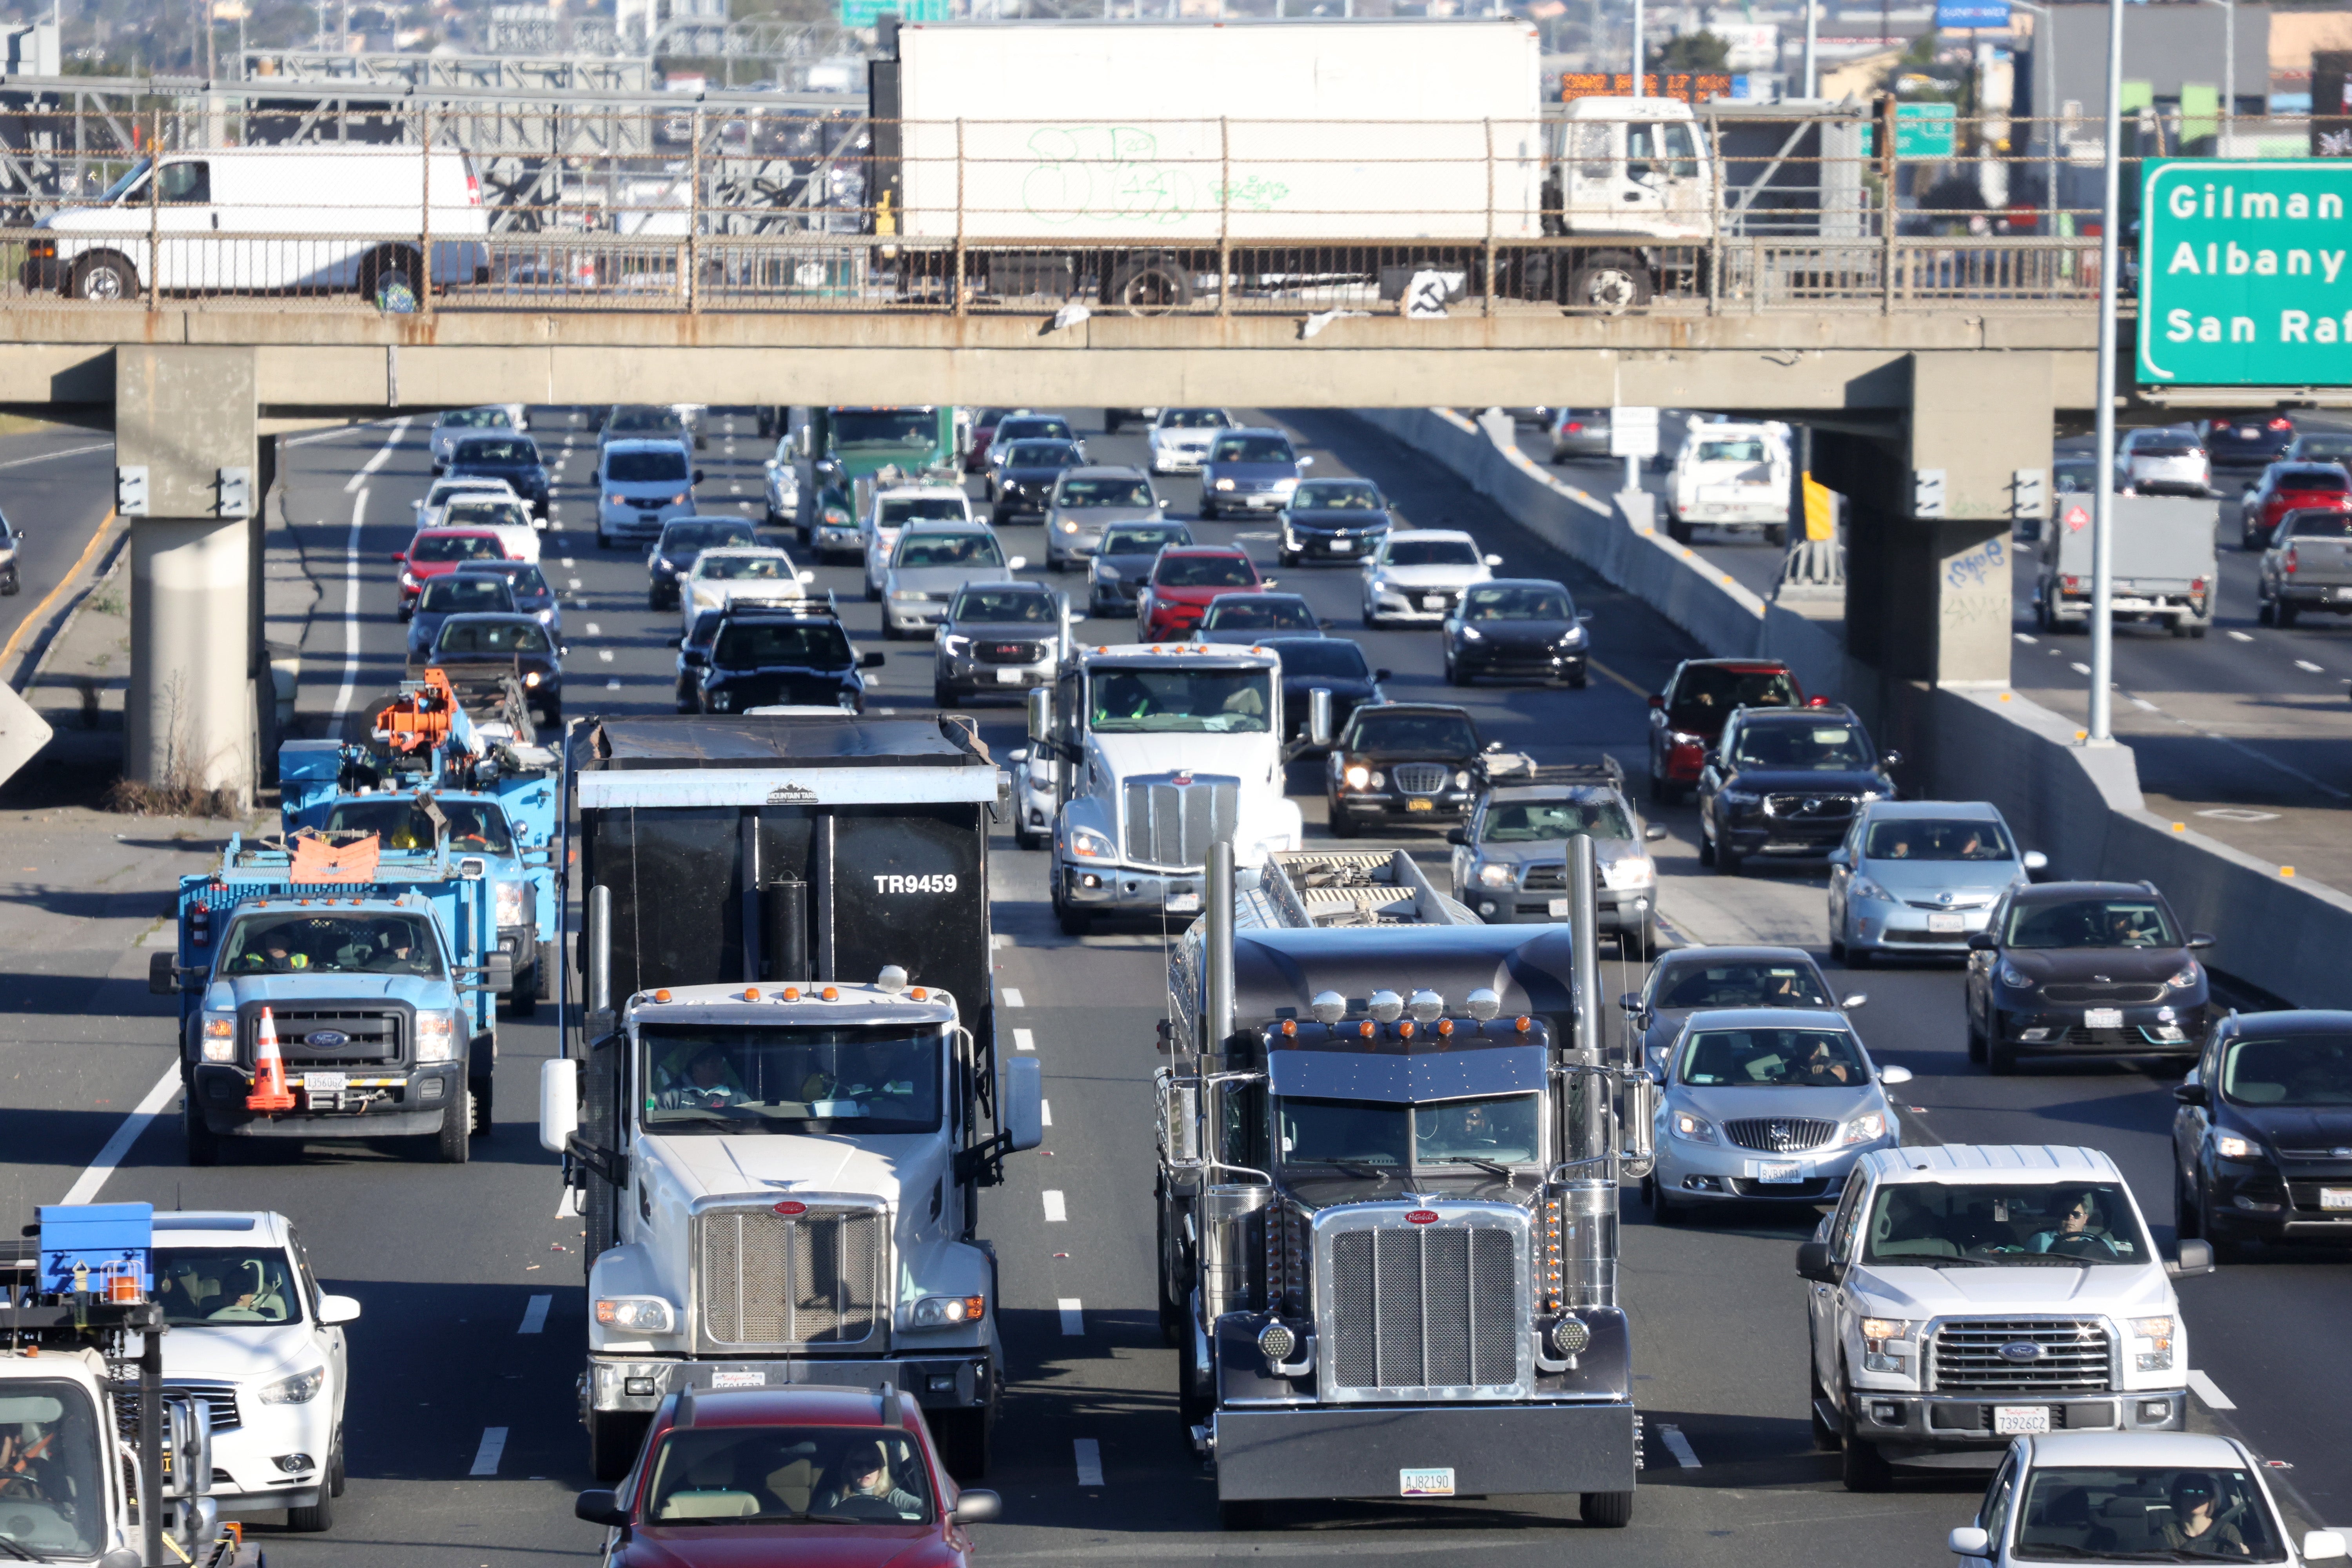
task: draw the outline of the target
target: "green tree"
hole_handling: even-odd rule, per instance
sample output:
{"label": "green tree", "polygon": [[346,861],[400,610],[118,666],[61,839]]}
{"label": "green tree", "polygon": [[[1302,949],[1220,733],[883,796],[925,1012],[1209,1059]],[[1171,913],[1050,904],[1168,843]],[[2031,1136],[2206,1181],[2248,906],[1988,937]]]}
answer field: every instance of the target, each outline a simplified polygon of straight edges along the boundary
{"label": "green tree", "polygon": [[1652,68],[1665,71],[1720,71],[1727,68],[1729,45],[1727,39],[1710,32],[1702,31],[1676,36],[1652,52]]}

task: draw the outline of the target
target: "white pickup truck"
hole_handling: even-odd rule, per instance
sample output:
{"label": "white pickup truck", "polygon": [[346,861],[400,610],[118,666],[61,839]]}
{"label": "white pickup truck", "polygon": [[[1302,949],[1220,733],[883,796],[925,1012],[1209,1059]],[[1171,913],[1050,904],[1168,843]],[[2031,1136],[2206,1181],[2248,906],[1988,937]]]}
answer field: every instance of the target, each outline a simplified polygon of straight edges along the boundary
{"label": "white pickup truck", "polygon": [[2172,1275],[2210,1272],[2211,1250],[2204,1241],[2182,1241],[2179,1263],[2168,1265],[2156,1252],[2128,1184],[2105,1152],[2080,1147],[1937,1145],[1875,1150],[1856,1162],[1836,1210],[1799,1249],[1796,1272],[1809,1282],[1812,1427],[1818,1447],[1843,1450],[1844,1484],[1853,1491],[1885,1490],[1894,1463],[1993,1468],[2014,1437],[2059,1431],[2183,1431],[2189,1352]]}
{"label": "white pickup truck", "polygon": [[1778,423],[1691,423],[1674,465],[1666,496],[1668,533],[1675,542],[1687,543],[1696,526],[1760,531],[1766,542],[1777,545],[1786,542],[1790,490],[1790,454],[1787,427]]}

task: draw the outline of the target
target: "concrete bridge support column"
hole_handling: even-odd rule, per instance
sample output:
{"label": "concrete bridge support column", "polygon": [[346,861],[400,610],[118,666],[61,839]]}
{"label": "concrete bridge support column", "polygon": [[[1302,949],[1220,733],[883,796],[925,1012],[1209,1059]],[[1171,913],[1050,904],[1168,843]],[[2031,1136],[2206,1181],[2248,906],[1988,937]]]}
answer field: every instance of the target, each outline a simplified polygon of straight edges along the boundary
{"label": "concrete bridge support column", "polygon": [[[126,709],[126,777],[162,789],[226,790],[249,803],[258,776],[254,687],[256,574],[253,543],[261,501],[255,353],[249,347],[125,346],[115,353],[117,467],[145,471],[146,513],[131,518],[131,663]],[[238,515],[234,495],[223,493],[223,469],[244,473],[253,518]]]}

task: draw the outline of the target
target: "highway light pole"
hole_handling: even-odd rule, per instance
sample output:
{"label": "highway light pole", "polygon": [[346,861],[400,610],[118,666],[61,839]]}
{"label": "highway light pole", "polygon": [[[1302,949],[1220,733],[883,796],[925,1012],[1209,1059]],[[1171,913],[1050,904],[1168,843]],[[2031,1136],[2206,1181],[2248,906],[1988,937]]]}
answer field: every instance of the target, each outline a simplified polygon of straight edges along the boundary
{"label": "highway light pole", "polygon": [[2124,0],[2108,0],[2108,29],[2096,388],[2095,476],[2090,623],[2092,667],[2088,736],[2092,744],[2112,742],[2112,555],[2114,534],[2114,485],[2116,373],[2120,210],[2120,107]]}

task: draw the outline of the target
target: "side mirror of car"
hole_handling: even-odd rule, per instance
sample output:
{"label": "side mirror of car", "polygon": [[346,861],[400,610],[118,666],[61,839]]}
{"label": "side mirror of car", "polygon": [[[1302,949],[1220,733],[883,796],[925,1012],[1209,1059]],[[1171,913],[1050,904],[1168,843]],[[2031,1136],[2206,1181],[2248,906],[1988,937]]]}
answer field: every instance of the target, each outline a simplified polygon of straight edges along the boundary
{"label": "side mirror of car", "polygon": [[1393,672],[1387,668],[1378,668],[1373,671],[1372,679],[1375,683],[1386,682],[1393,678]]}
{"label": "side mirror of car", "polygon": [[1808,1280],[1823,1283],[1833,1283],[1836,1278],[1829,1255],[1829,1243],[1825,1240],[1808,1239],[1801,1244],[1797,1251],[1796,1272]]}
{"label": "side mirror of car", "polygon": [[1990,1537],[1985,1530],[1975,1525],[1952,1528],[1948,1538],[1948,1550],[1955,1555],[1979,1557],[1987,1556],[1990,1550]]}
{"label": "side mirror of car", "polygon": [[2049,865],[2048,857],[2042,851],[2027,851],[2021,858],[2022,868],[2029,873],[2036,873],[2045,870]]}
{"label": "side mirror of car", "polygon": [[2167,1272],[2176,1278],[2195,1277],[2214,1272],[2214,1258],[2210,1243],[2202,1239],[2189,1238],[2179,1242],[2176,1260],[2168,1266]]}
{"label": "side mirror of car", "polygon": [[1617,1005],[1622,1011],[1630,1015],[1640,1013],[1643,1009],[1641,994],[1637,992],[1629,992],[1622,994],[1617,1000]]}
{"label": "side mirror of car", "polygon": [[1852,1010],[1859,1008],[1867,1004],[1868,993],[1855,993],[1843,997],[1839,1004],[1841,1010]]}
{"label": "side mirror of car", "polygon": [[1879,1080],[1884,1085],[1895,1086],[1912,1081],[1914,1076],[1909,1068],[1897,1065],[1889,1065],[1881,1068],[1878,1075]]}
{"label": "side mirror of car", "polygon": [[610,1489],[591,1489],[580,1492],[575,1500],[575,1517],[589,1522],[614,1527],[626,1525],[629,1521],[628,1512],[619,1505],[616,1491]]}
{"label": "side mirror of car", "polygon": [[1002,1515],[1001,1495],[992,1490],[967,1488],[960,1493],[951,1514],[952,1521],[960,1525],[997,1521]]}
{"label": "side mirror of car", "polygon": [[1172,504],[1171,498],[1160,498],[1156,504],[1161,510],[1167,510]]}
{"label": "side mirror of car", "polygon": [[1487,742],[1483,750],[1488,753],[1498,752],[1502,750],[1502,742],[1498,740]]}
{"label": "side mirror of car", "polygon": [[705,474],[704,470],[698,468],[693,471],[692,481],[696,486],[705,482]]}
{"label": "side mirror of car", "polygon": [[1311,468],[1315,465],[1316,460],[1314,457],[1310,456],[1303,456],[1297,458],[1297,466],[1302,469]]}
{"label": "side mirror of car", "polygon": [[881,667],[885,661],[886,655],[880,651],[866,651],[860,656],[858,668],[873,668]]}
{"label": "side mirror of car", "polygon": [[1982,952],[1996,952],[1999,944],[1996,937],[1990,931],[1970,932],[1966,944],[1970,951]]}
{"label": "side mirror of car", "polygon": [[1029,749],[1025,747],[1013,749],[1007,754],[1008,761],[1018,763],[1026,762],[1031,754]]}
{"label": "side mirror of car", "polygon": [[1468,840],[1464,827],[1457,825],[1447,828],[1444,837],[1446,843],[1458,846],[1466,845]]}
{"label": "side mirror of car", "polygon": [[2214,945],[2215,938],[2209,933],[2198,932],[2191,932],[2185,946],[2190,950],[2198,950],[2208,949]]}
{"label": "side mirror of car", "polygon": [[2207,1105],[2210,1101],[2208,1090],[2201,1083],[2185,1081],[2173,1087],[2172,1097],[2181,1104],[2194,1106]]}
{"label": "side mirror of car", "polygon": [[1882,754],[1882,765],[1890,769],[1900,765],[1903,760],[1901,752],[1890,750]]}
{"label": "side mirror of car", "polygon": [[1665,700],[1663,694],[1653,694],[1647,700],[1648,706],[1653,709],[1663,710],[1665,706]]}
{"label": "side mirror of car", "polygon": [[2332,1530],[2311,1530],[2305,1535],[2302,1545],[2302,1555],[2306,1563],[2344,1559],[2352,1549],[2348,1548],[2345,1532]]}
{"label": "side mirror of car", "polygon": [[405,563],[407,557],[404,551],[403,552],[394,552],[390,558],[394,563]]}
{"label": "side mirror of car", "polygon": [[348,1296],[327,1294],[320,1298],[318,1310],[319,1321],[324,1326],[338,1326],[357,1321],[362,1314],[362,1304],[355,1299]]}
{"label": "side mirror of car", "polygon": [[1851,858],[1847,850],[1843,846],[1832,850],[1825,858],[1828,864],[1834,867],[1848,867],[1851,863]]}
{"label": "side mirror of car", "polygon": [[1643,835],[1644,840],[1650,842],[1661,841],[1668,837],[1667,830],[1662,826],[1654,824],[1645,825]]}
{"label": "side mirror of car", "polygon": [[796,574],[796,580],[803,584],[814,584],[816,580],[814,572],[808,570],[802,570]]}
{"label": "side mirror of car", "polygon": [[558,657],[568,657],[570,651],[568,644],[558,644],[557,648]]}
{"label": "side mirror of car", "polygon": [[776,458],[772,458],[764,461],[763,466],[765,469],[772,472],[776,470],[781,466]]}
{"label": "side mirror of car", "polygon": [[1580,623],[1590,623],[1593,618],[1593,613],[1589,611],[1578,611],[1575,619]]}
{"label": "side mirror of car", "polygon": [[1490,553],[1483,556],[1483,563],[1489,568],[1501,566],[1504,563],[1502,555]]}

